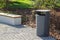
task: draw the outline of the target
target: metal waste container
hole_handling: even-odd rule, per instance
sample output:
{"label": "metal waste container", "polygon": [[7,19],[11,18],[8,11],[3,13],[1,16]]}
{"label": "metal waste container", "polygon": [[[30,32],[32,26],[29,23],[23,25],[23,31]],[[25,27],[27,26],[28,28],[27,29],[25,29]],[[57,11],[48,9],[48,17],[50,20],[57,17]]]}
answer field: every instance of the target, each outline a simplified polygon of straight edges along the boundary
{"label": "metal waste container", "polygon": [[36,15],[36,21],[37,31],[37,35],[41,37],[45,37],[49,36],[49,21],[50,17],[49,19],[50,15],[50,12],[49,14],[50,10],[37,10],[35,11]]}

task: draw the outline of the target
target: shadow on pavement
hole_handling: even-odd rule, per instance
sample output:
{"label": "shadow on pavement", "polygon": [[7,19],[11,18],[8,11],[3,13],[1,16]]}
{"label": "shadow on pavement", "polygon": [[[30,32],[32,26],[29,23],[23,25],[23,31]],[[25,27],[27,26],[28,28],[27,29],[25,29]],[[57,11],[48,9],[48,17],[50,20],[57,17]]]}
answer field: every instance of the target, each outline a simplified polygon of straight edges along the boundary
{"label": "shadow on pavement", "polygon": [[25,26],[21,24],[22,25],[13,25],[1,22],[0,21],[0,25],[2,25],[12,27],[21,28],[25,28]]}

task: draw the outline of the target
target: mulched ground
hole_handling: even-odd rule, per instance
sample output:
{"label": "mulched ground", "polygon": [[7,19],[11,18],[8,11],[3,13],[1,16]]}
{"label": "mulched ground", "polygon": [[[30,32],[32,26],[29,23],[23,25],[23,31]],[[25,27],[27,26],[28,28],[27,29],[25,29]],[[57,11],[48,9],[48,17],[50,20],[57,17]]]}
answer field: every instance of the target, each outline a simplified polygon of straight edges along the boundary
{"label": "mulched ground", "polygon": [[60,11],[53,11],[51,14],[50,25],[50,35],[56,38],[56,40],[60,40]]}

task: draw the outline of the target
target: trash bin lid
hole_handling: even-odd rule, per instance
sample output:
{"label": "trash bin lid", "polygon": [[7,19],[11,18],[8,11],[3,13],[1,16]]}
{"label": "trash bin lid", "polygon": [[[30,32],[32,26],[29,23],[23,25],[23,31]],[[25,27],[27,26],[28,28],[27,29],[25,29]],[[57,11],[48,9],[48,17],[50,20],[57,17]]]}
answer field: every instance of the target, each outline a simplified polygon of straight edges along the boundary
{"label": "trash bin lid", "polygon": [[36,12],[49,12],[51,10],[36,10]]}

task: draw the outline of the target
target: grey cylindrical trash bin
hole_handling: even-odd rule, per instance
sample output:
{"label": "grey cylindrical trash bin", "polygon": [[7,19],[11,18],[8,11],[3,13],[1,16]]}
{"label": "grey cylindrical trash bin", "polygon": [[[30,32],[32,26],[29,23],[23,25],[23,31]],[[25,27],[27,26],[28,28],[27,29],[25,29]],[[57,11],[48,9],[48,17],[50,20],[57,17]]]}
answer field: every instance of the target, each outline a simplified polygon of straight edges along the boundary
{"label": "grey cylindrical trash bin", "polygon": [[37,35],[41,37],[45,37],[49,36],[49,20],[50,12],[49,14],[50,10],[36,10],[36,21],[37,31]]}

